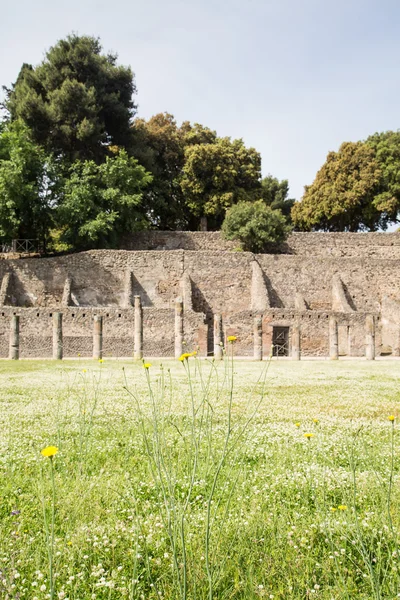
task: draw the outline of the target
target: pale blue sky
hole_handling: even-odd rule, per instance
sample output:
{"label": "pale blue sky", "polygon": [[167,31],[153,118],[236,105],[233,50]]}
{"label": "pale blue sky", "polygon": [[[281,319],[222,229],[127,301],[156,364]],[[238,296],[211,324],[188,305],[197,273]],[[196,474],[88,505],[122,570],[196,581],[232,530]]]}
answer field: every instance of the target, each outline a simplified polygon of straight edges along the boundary
{"label": "pale blue sky", "polygon": [[337,149],[342,141],[363,139],[376,131],[399,128],[400,82],[400,0],[247,0],[195,0],[145,0],[66,0],[18,0],[1,9],[0,32],[0,84],[8,85],[14,81],[23,62],[37,64],[51,45],[71,32],[100,36],[105,50],[117,51],[121,63],[131,65],[135,73],[138,92],[139,116],[146,118],[163,111],[172,112],[178,121],[188,120],[209,126],[221,135],[241,138],[262,153],[263,173],[289,179],[291,194],[299,200],[304,185],[312,182],[328,151]]}

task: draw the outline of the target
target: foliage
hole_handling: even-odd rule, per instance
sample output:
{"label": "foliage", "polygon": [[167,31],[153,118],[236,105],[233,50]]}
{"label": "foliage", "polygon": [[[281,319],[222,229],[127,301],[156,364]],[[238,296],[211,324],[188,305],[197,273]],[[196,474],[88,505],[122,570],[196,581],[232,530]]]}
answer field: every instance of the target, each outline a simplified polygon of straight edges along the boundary
{"label": "foliage", "polygon": [[357,231],[361,229],[375,230],[380,227],[384,228],[387,224],[387,216],[379,211],[374,202],[381,181],[382,173],[377,162],[373,148],[362,142],[347,142],[342,144],[338,152],[330,152],[324,164],[318,172],[312,186],[305,186],[305,192],[301,201],[293,206],[292,213],[293,224],[301,230],[321,229],[328,231]]}
{"label": "foliage", "polygon": [[261,196],[265,203],[273,209],[280,210],[287,220],[291,222],[291,210],[296,200],[288,198],[289,190],[289,185],[288,180],[284,180],[280,181],[271,175],[269,175],[261,180]]}
{"label": "foliage", "polygon": [[180,185],[180,177],[184,162],[184,143],[182,133],[173,116],[169,114],[158,114],[147,121],[140,119],[135,120],[133,129],[135,142],[133,153],[140,162],[153,176],[153,180],[146,191],[145,200],[148,217],[153,226],[162,229],[186,228],[186,219],[185,200]]}
{"label": "foliage", "polygon": [[[19,172],[20,213],[27,202],[25,221],[30,227],[24,226],[18,234],[45,238],[51,228],[52,249],[73,249],[105,244],[115,244],[118,236],[141,227],[196,230],[207,216],[209,229],[220,229],[228,208],[240,202],[253,202],[261,198],[273,208],[279,208],[288,217],[291,202],[288,198],[288,183],[269,176],[261,183],[261,157],[255,149],[245,147],[243,141],[217,137],[216,132],[200,124],[185,122],[178,126],[173,116],[167,113],[158,114],[147,121],[140,119],[134,120],[136,106],[132,98],[136,91],[132,69],[117,65],[117,55],[103,54],[99,38],[72,34],[56,43],[37,67],[24,63],[16,81],[6,92],[5,106],[10,123],[24,122],[24,135],[29,136],[31,147],[31,166]],[[136,173],[128,177],[129,183],[114,180],[106,172],[114,152],[120,152],[119,159],[123,177],[126,169],[134,169]],[[12,211],[3,217],[5,236],[16,235],[19,216]],[[38,218],[29,216],[33,205],[43,207]],[[4,186],[9,187],[10,173],[3,174]],[[16,188],[11,186],[9,193],[15,193]]]}
{"label": "foliage", "polygon": [[125,150],[120,150],[114,157],[107,157],[105,162],[99,165],[92,161],[76,161],[70,169],[69,175],[65,180],[58,210],[58,224],[64,229],[60,240],[76,248],[86,248],[115,246],[122,235],[146,228],[148,224],[141,206],[143,191],[152,178],[134,158],[128,156]]}
{"label": "foliage", "polygon": [[182,229],[196,229],[199,221],[189,208],[181,183],[182,173],[185,163],[185,148],[192,145],[214,143],[217,138],[215,133],[199,124],[192,125],[188,122],[183,123],[179,128],[172,114],[161,113],[156,115],[147,121],[140,119],[135,120],[133,130],[134,140],[133,153],[139,161],[153,176],[152,184],[145,191],[145,201],[148,217],[154,227],[167,230]]}
{"label": "foliage", "polygon": [[[348,362],[270,362],[267,378],[264,367],[250,361],[188,364],[189,374],[179,361],[154,361],[148,371],[130,361],[105,361],[101,365],[82,358],[60,366],[56,361],[1,361],[0,368],[2,382],[0,436],[2,447],[0,526],[0,598],[43,599],[50,593],[49,542],[45,537],[44,516],[50,518],[54,492],[54,597],[58,599],[135,600],[181,600],[185,598],[210,598],[210,582],[213,600],[256,600],[273,597],[281,600],[382,599],[397,598],[400,583],[398,545],[400,518],[400,488],[398,484],[398,422],[387,419],[397,409],[398,373],[389,362],[379,361],[372,365],[361,360]],[[44,447],[55,444],[59,451],[52,461],[39,454]]]}
{"label": "foliage", "polygon": [[187,200],[188,206],[196,217],[208,216],[210,229],[219,229],[222,223],[227,209],[241,201],[253,201],[260,196],[261,156],[254,148],[246,148],[242,140],[230,140],[230,138],[217,138],[214,143],[196,144],[185,148],[185,161],[181,186]]}
{"label": "foliage", "polygon": [[220,227],[227,207],[244,198],[256,198],[255,189],[260,193],[260,155],[253,149],[247,149],[241,140],[232,141],[228,138],[218,138],[215,132],[199,124],[182,123],[179,128],[172,114],[157,114],[148,121],[137,119],[134,123],[133,131],[134,139],[133,153],[138,159],[153,175],[153,181],[145,193],[149,220],[154,226],[163,229],[198,229],[201,216],[208,215],[211,228]]}
{"label": "foliage", "polygon": [[39,239],[44,245],[52,220],[52,165],[42,149],[33,142],[28,128],[20,121],[7,124],[3,123],[0,129],[0,236],[3,241],[9,241],[14,238]]}
{"label": "foliage", "polygon": [[273,209],[262,200],[254,202],[240,202],[232,207],[227,211],[225,219],[222,226],[223,235],[228,239],[236,239],[240,241],[244,250],[255,252],[261,252],[269,247],[284,241],[290,230],[285,218],[281,211]]}
{"label": "foliage", "polygon": [[379,166],[381,173],[381,178],[373,203],[376,208],[385,215],[387,220],[397,220],[398,213],[400,209],[400,132],[387,131],[382,133],[377,133],[371,136],[366,140],[366,144],[372,147],[375,153],[375,158]]}
{"label": "foliage", "polygon": [[47,52],[45,60],[35,68],[28,64],[24,64],[14,85],[8,91],[6,104],[12,120],[22,119],[32,131],[33,140],[57,157],[61,157],[69,164],[78,159],[100,161],[104,159],[107,153],[107,145],[112,144],[123,146],[129,145],[131,137],[130,125],[135,109],[132,97],[136,90],[131,69],[117,65],[117,55],[103,55],[101,44],[97,38],[85,36],[71,35],[60,41]]}

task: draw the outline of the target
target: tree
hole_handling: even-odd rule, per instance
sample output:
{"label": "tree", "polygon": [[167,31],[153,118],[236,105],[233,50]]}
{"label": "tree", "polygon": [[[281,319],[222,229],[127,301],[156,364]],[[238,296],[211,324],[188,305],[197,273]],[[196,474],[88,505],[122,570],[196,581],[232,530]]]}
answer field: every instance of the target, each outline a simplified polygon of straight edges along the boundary
{"label": "tree", "polygon": [[141,205],[144,189],[151,181],[151,175],[133,158],[128,156],[125,150],[115,148],[116,156],[107,158],[100,166],[93,161],[76,161],[70,169],[69,177],[65,181],[57,213],[57,221],[62,230],[61,241],[80,249],[117,246],[120,236],[139,230],[146,229],[149,225]]}
{"label": "tree", "polygon": [[185,160],[181,185],[188,206],[193,215],[199,219],[204,216],[208,217],[209,225],[213,229],[219,229],[223,221],[227,209],[240,201],[251,201],[260,196],[261,161],[260,155],[254,148],[246,148],[242,140],[231,141],[230,138],[217,138],[214,143],[189,145],[185,149]]}
{"label": "tree", "polygon": [[240,202],[228,209],[222,227],[222,231],[225,238],[230,240],[235,239],[240,241],[244,250],[255,252],[261,252],[276,245],[284,241],[291,229],[288,225],[284,216],[280,210],[274,210],[270,206],[266,205],[263,199],[253,202]]}
{"label": "tree", "polygon": [[324,164],[318,172],[312,186],[305,186],[305,192],[301,201],[294,204],[291,212],[294,225],[299,229],[305,230],[320,229],[327,231],[356,231],[365,229],[374,230],[387,226],[387,215],[381,212],[374,203],[374,199],[379,189],[382,173],[377,162],[374,150],[371,146],[362,142],[344,142],[338,152],[330,152]]}
{"label": "tree", "polygon": [[37,239],[45,246],[49,230],[51,226],[53,209],[53,196],[52,189],[54,182],[51,163],[42,149],[33,142],[28,128],[20,121],[0,125],[0,237],[4,241],[9,241],[14,238]]}
{"label": "tree", "polygon": [[190,145],[212,143],[216,141],[216,133],[198,124],[192,125],[188,122],[184,122],[179,128],[172,114],[160,113],[148,120],[136,119],[133,126],[134,144],[132,150],[133,154],[139,161],[153,176],[153,181],[146,191],[144,200],[150,221],[154,227],[168,230],[197,228],[198,218],[194,217],[187,204],[181,185],[182,172],[185,164],[185,148]]}
{"label": "tree", "polygon": [[381,171],[381,178],[373,203],[376,209],[384,214],[384,221],[396,221],[400,207],[400,132],[387,131],[382,133],[377,133],[369,137],[365,142],[375,151],[375,158]]}
{"label": "tree", "polygon": [[148,121],[141,119],[136,119],[133,128],[135,141],[133,149],[133,154],[146,169],[152,174],[153,178],[145,193],[145,204],[149,220],[153,226],[162,229],[167,229],[185,228],[186,220],[185,202],[180,185],[180,178],[184,162],[184,143],[182,134],[172,114],[157,114]]}
{"label": "tree", "polygon": [[281,210],[282,214],[286,217],[289,222],[291,221],[291,210],[296,200],[288,198],[289,188],[288,180],[284,180],[280,181],[276,178],[269,174],[269,175],[261,180],[261,196],[265,203],[273,209],[277,210]]}
{"label": "tree", "polygon": [[117,65],[117,56],[112,54],[103,55],[99,39],[86,36],[69,35],[65,40],[61,40],[47,52],[45,60],[35,68],[27,64],[23,65],[16,82],[7,92],[6,106],[9,112],[11,120],[22,119],[32,131],[33,140],[44,147],[46,151],[64,160],[69,165],[76,160],[93,160],[98,163],[105,159],[108,145],[115,144],[123,147],[129,145],[131,140],[131,130],[130,125],[136,109],[132,97],[136,90],[132,72],[130,68]]}

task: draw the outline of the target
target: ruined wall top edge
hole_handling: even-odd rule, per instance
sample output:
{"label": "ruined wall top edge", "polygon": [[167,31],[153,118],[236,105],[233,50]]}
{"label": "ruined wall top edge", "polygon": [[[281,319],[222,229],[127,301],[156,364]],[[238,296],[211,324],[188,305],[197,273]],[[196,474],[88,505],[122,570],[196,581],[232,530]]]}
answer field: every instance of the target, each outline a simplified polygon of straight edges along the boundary
{"label": "ruined wall top edge", "polygon": [[[365,233],[319,232],[303,233],[295,232],[290,235],[287,241],[278,248],[276,253],[283,254],[293,254],[303,256],[361,257],[382,258],[400,258],[400,233],[369,232]],[[137,232],[121,242],[120,249],[146,251],[152,250],[159,251],[183,250],[190,251],[234,251],[240,249],[238,242],[225,240],[219,232],[159,231]]]}

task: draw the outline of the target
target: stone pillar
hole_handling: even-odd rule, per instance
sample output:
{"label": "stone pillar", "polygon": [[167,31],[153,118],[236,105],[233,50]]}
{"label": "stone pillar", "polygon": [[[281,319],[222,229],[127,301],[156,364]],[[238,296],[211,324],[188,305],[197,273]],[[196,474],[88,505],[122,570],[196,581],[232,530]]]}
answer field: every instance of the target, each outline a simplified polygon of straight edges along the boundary
{"label": "stone pillar", "polygon": [[103,327],[103,317],[95,314],[94,318],[93,341],[93,359],[102,359],[102,349]]}
{"label": "stone pillar", "polygon": [[175,358],[179,358],[183,352],[183,337],[184,331],[183,308],[183,302],[181,297],[178,297],[175,302]]}
{"label": "stone pillar", "polygon": [[222,345],[222,315],[214,315],[214,358],[218,360],[222,359],[223,354]]}
{"label": "stone pillar", "polygon": [[338,328],[337,321],[335,317],[331,316],[329,320],[329,336],[330,360],[338,360]]}
{"label": "stone pillar", "polygon": [[261,361],[263,357],[262,346],[262,317],[257,315],[254,319],[253,329],[254,339],[254,360]]}
{"label": "stone pillar", "polygon": [[61,304],[66,307],[70,306],[72,304],[71,299],[72,279],[68,276],[65,280]]}
{"label": "stone pillar", "polygon": [[375,360],[375,323],[373,315],[367,315],[366,318],[366,360]]}
{"label": "stone pillar", "polygon": [[123,295],[122,304],[124,308],[131,308],[133,303],[133,273],[129,269],[125,272],[124,285],[124,291]]}
{"label": "stone pillar", "polygon": [[11,283],[11,272],[6,272],[1,282],[0,291],[0,306],[4,306],[10,299],[9,297],[10,293]]}
{"label": "stone pillar", "polygon": [[61,360],[63,357],[63,344],[62,321],[62,312],[57,312],[53,314],[53,359]]}
{"label": "stone pillar", "polygon": [[258,262],[255,259],[252,263],[252,270],[251,293],[251,310],[263,312],[270,307],[270,303],[268,291],[266,286],[264,274]]}
{"label": "stone pillar", "polygon": [[291,338],[292,348],[292,359],[295,360],[300,360],[301,353],[300,342],[300,323],[296,321],[295,321],[292,328],[292,334]]}
{"label": "stone pillar", "polygon": [[10,332],[10,341],[9,358],[13,360],[19,360],[19,330],[20,318],[18,315],[14,315],[11,317]]}
{"label": "stone pillar", "polygon": [[135,295],[134,298],[134,360],[141,360],[143,357],[143,315],[142,308],[141,299],[139,295]]}
{"label": "stone pillar", "polygon": [[185,271],[181,279],[180,284],[182,299],[183,301],[184,311],[193,311],[192,288],[192,282],[189,273]]}

